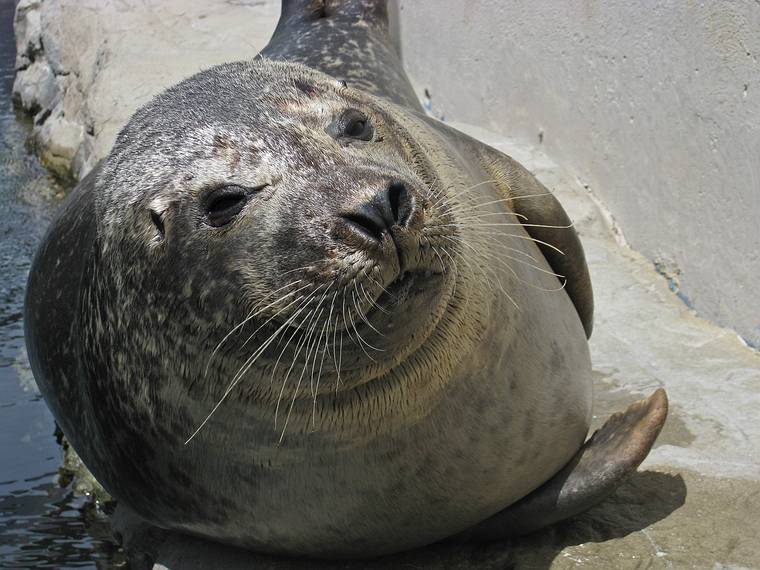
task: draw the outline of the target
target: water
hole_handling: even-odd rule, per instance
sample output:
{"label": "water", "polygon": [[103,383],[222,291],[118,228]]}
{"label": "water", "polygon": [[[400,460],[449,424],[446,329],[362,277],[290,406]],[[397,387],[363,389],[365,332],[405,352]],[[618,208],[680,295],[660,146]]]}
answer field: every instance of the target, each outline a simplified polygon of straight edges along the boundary
{"label": "water", "polygon": [[121,565],[120,554],[109,536],[107,518],[85,497],[78,496],[59,474],[63,453],[54,436],[54,422],[36,387],[25,355],[22,318],[24,291],[32,255],[65,191],[40,165],[28,146],[31,128],[28,120],[14,112],[10,98],[14,75],[15,43],[12,28],[15,0],[0,0],[0,568],[110,568]]}

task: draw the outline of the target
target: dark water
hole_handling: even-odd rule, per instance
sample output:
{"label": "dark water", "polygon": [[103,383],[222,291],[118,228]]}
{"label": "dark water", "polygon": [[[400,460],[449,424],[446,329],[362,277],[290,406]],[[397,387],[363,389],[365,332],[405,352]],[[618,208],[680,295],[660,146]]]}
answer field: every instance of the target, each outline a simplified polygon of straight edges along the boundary
{"label": "dark water", "polygon": [[77,496],[58,474],[63,453],[54,436],[54,422],[36,387],[25,356],[22,316],[24,290],[32,255],[65,191],[40,165],[28,146],[31,128],[28,120],[12,111],[11,90],[14,76],[15,42],[12,29],[15,0],[0,0],[0,568],[109,568],[119,565],[117,552],[108,535],[107,519],[87,497]]}

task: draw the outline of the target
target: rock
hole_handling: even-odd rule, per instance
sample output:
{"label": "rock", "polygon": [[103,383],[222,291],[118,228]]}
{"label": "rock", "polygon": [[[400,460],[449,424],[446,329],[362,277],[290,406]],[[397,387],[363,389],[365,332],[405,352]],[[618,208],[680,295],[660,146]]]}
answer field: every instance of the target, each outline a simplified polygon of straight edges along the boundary
{"label": "rock", "polygon": [[42,110],[51,109],[59,93],[56,79],[49,65],[44,61],[37,60],[24,69],[17,72],[13,87],[13,97],[22,107],[26,111],[30,113],[36,113]]}
{"label": "rock", "polygon": [[40,10],[41,0],[21,0],[16,7],[16,15],[14,21],[14,28],[16,39],[17,56],[16,57],[16,70],[26,69],[34,59],[36,55],[42,51]]}
{"label": "rock", "polygon": [[279,14],[280,0],[210,0],[202,3],[179,0],[153,1],[148,8],[142,0],[22,0],[17,7],[15,26],[19,56],[14,94],[20,105],[30,113],[35,113],[35,140],[45,162],[58,173],[81,178],[108,153],[119,131],[136,109],[162,90],[203,69],[226,62],[252,58],[267,44]]}
{"label": "rock", "polygon": [[113,501],[110,496],[86,467],[76,452],[67,440],[57,424],[56,425],[56,437],[63,450],[63,462],[59,470],[59,483],[63,488],[71,483],[73,492],[79,496],[86,496],[98,503],[104,504]]}
{"label": "rock", "polygon": [[71,171],[74,160],[79,151],[84,139],[84,129],[81,124],[68,120],[61,112],[45,120],[40,128],[35,130],[36,140],[41,150],[40,155],[43,163],[56,174],[62,177],[67,177]]}
{"label": "rock", "polygon": [[54,104],[58,94],[58,88],[55,76],[43,54],[40,10],[41,6],[41,0],[21,0],[17,6],[14,24],[17,51],[16,64],[17,72],[13,87],[13,95],[15,102],[28,112],[33,114],[43,110],[50,109]]}

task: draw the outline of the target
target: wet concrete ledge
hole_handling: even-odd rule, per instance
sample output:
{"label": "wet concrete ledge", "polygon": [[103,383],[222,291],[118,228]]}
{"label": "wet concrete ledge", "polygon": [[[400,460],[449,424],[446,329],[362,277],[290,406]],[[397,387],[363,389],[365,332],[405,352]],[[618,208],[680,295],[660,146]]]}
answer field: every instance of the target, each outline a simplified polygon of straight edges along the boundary
{"label": "wet concrete ledge", "polygon": [[[760,562],[760,419],[760,358],[733,333],[699,318],[671,292],[665,279],[656,273],[650,262],[625,246],[622,235],[598,201],[578,181],[570,165],[559,165],[530,145],[465,125],[456,126],[513,156],[537,175],[560,198],[582,236],[592,274],[597,303],[595,331],[591,343],[596,389],[596,424],[661,385],[668,389],[672,413],[658,444],[641,469],[612,498],[583,516],[523,539],[486,546],[440,545],[384,559],[351,563],[320,563],[275,559],[202,541],[142,528],[134,520],[120,527],[137,564],[177,570],[187,568],[506,568],[617,568],[756,567]],[[35,134],[42,157],[50,167],[80,177],[108,152],[117,132],[134,110],[157,92],[200,69],[222,62],[252,57],[267,42],[279,10],[277,1],[156,2],[84,0],[21,0],[17,13],[18,72],[15,90],[19,103],[35,114]]]}

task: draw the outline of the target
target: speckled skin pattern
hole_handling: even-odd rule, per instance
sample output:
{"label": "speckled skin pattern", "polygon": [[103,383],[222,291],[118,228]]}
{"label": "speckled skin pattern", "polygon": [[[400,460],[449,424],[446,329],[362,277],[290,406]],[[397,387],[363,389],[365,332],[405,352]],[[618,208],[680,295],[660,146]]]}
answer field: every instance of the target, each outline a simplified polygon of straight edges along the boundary
{"label": "speckled skin pattern", "polygon": [[[281,33],[317,25],[298,11],[321,4],[297,2],[283,8],[284,19],[265,58],[220,66],[200,73],[161,94],[134,115],[105,161],[76,187],[54,221],[34,261],[29,281],[25,319],[29,357],[39,386],[68,439],[106,490],[154,524],[266,552],[322,557],[370,556],[416,547],[458,533],[520,499],[558,472],[584,443],[591,415],[591,371],[586,336],[591,330],[592,300],[583,253],[574,230],[566,227],[567,217],[550,193],[513,160],[419,113],[397,59],[383,64],[375,81],[376,57],[393,56],[383,30],[384,10],[372,2],[328,3],[318,20],[342,21],[340,47],[372,30],[372,47],[338,52],[347,72],[326,52],[303,60],[304,37],[333,48],[329,28],[295,39],[292,62],[269,60],[290,58]],[[376,239],[357,229],[352,214],[398,187],[389,226]],[[247,190],[245,205],[229,224],[209,225],[209,195],[229,185]],[[348,111],[360,112],[372,129],[366,140],[343,136],[337,126]],[[565,290],[552,272],[568,276]]]}
{"label": "speckled skin pattern", "polygon": [[386,98],[404,106],[421,110],[420,104],[388,37],[388,18],[386,0],[329,0],[325,1],[305,0],[287,1],[283,2],[281,18],[270,42],[260,55],[269,58],[303,64],[350,83],[352,87]]}

